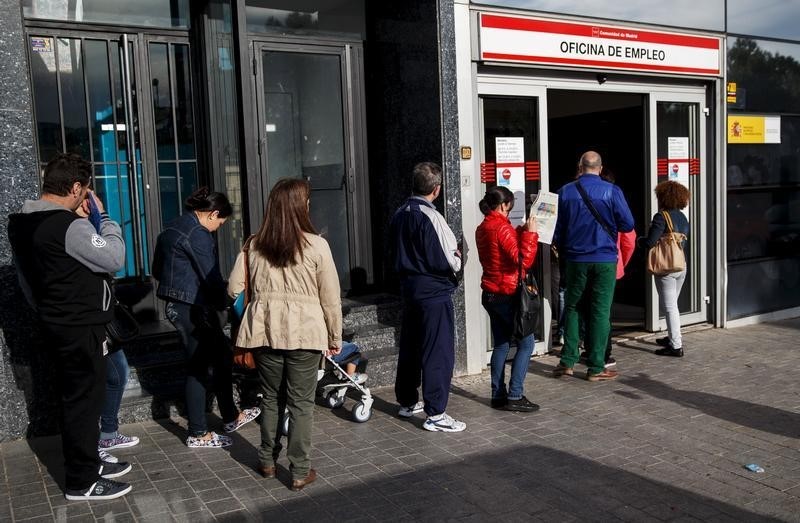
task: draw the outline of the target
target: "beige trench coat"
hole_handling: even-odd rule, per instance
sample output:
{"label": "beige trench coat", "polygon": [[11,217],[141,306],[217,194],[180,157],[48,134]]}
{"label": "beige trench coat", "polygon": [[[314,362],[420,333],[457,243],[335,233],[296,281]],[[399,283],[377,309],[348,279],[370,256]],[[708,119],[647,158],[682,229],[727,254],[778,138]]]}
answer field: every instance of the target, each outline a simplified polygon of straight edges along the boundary
{"label": "beige trench coat", "polygon": [[[236,346],[247,348],[270,347],[276,349],[303,349],[324,351],[333,347],[340,348],[342,343],[342,312],[339,279],[328,243],[321,236],[305,233],[307,243],[302,260],[295,265],[284,268],[274,267],[252,247],[248,255],[250,272],[251,300],[246,309],[236,339]],[[233,298],[244,290],[244,254],[239,253],[229,278],[228,293]]]}

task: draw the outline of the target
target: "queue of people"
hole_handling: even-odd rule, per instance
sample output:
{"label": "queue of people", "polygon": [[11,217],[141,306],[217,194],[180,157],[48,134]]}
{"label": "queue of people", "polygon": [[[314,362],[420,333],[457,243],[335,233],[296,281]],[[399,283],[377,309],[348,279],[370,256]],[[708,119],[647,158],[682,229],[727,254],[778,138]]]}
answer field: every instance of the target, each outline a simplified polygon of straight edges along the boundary
{"label": "queue of people", "polygon": [[[188,423],[185,444],[190,448],[226,448],[233,442],[229,434],[260,417],[259,473],[266,478],[276,478],[285,415],[291,423],[286,446],[292,490],[300,490],[317,479],[309,459],[317,374],[322,356],[342,355],[342,312],[339,279],[328,242],[317,233],[310,219],[311,186],[305,179],[282,179],[270,190],[263,222],[244,247],[227,279],[221,273],[214,234],[234,212],[226,195],[202,187],[187,197],[184,214],[165,226],[156,243],[151,272],[158,282],[156,295],[165,302],[166,316],[178,332],[186,365],[185,401]],[[22,289],[41,319],[50,358],[58,365],[67,500],[108,500],[128,494],[132,486],[116,480],[133,468],[107,451],[136,445],[139,439],[119,433],[118,412],[129,368],[123,351],[109,346],[104,327],[112,318],[112,275],[124,265],[125,249],[119,225],[112,221],[90,187],[91,165],[76,155],[61,154],[45,166],[41,200],[26,201],[21,212],[10,216],[9,234]],[[399,417],[410,418],[424,412],[423,429],[434,432],[461,432],[467,425],[446,413],[455,360],[453,293],[459,284],[463,267],[463,246],[433,204],[442,189],[442,169],[433,162],[416,164],[411,175],[412,195],[397,209],[390,223],[390,261],[399,278],[403,305],[395,391]],[[589,150],[580,158],[578,179],[561,188],[554,242],[563,261],[564,346],[553,377],[573,376],[580,337],[585,342],[588,381],[614,380],[619,374],[610,368],[610,309],[616,283],[632,251],[633,218],[620,188],[602,178],[601,155]],[[516,229],[508,219],[515,197],[506,187],[489,187],[479,206],[485,218],[474,233],[482,271],[482,305],[488,313],[492,335],[491,408],[530,413],[540,409],[524,395],[524,383],[535,342],[534,334],[514,337],[515,295],[522,276],[533,268],[539,244],[533,213]],[[233,344],[253,354],[262,393],[261,406],[240,410],[234,402],[232,387],[232,344],[223,331],[225,309],[246,289],[249,298]],[[660,210],[639,246],[651,248],[668,229],[688,234],[688,223],[680,210],[688,205],[689,191],[677,182],[665,182],[655,188]],[[659,340],[659,355],[683,356],[677,301],[686,270],[655,277],[661,303],[666,312],[669,336]],[[209,430],[206,409],[208,392],[215,394],[226,434]],[[512,342],[517,347],[507,382],[504,369]],[[363,381],[352,361],[346,373]]]}

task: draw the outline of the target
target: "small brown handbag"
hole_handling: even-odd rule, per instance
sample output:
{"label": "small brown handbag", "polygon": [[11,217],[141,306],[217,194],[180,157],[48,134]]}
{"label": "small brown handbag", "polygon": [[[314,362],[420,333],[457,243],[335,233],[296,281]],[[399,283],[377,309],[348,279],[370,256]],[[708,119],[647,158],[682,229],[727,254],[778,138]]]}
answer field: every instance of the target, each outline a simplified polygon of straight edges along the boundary
{"label": "small brown handbag", "polygon": [[[254,349],[235,346],[235,339],[234,338],[233,357],[233,362],[234,366],[247,369],[256,369],[253,353]],[[244,296],[244,311],[246,311],[247,307],[251,300],[249,260],[249,250],[253,235],[245,241],[242,249],[244,266],[244,288],[242,292]],[[244,313],[242,317],[238,318],[239,322],[243,321]]]}
{"label": "small brown handbag", "polygon": [[648,272],[654,275],[659,276],[682,271],[686,269],[686,260],[682,245],[686,238],[684,233],[674,232],[673,225],[669,212],[663,211],[661,212],[666,222],[667,232],[661,236],[657,242],[649,251],[647,261],[647,268]]}

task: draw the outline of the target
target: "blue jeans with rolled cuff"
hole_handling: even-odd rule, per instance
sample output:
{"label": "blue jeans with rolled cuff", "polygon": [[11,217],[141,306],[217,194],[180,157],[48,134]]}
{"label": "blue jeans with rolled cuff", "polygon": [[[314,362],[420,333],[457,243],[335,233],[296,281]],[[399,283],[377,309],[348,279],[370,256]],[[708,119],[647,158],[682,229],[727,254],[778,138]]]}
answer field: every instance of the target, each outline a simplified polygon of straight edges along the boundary
{"label": "blue jeans with rolled cuff", "polygon": [[535,342],[534,334],[517,341],[517,350],[512,363],[509,384],[507,390],[505,380],[505,365],[510,349],[510,342],[512,337],[514,312],[513,305],[513,296],[490,293],[484,291],[482,295],[482,304],[489,315],[493,341],[493,347],[491,359],[491,387],[492,399],[506,399],[519,400],[524,395],[524,383]]}
{"label": "blue jeans with rolled cuff", "polygon": [[108,353],[106,357],[106,388],[105,399],[100,419],[100,439],[110,439],[116,437],[119,425],[118,416],[124,390],[130,374],[130,368],[123,349],[119,349]]}

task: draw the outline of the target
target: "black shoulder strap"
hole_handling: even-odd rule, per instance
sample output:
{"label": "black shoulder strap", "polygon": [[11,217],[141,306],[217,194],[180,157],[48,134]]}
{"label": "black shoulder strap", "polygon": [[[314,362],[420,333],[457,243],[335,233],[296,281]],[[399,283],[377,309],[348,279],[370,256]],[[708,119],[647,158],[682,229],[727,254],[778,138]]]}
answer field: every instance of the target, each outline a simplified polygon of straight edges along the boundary
{"label": "black shoulder strap", "polygon": [[588,208],[596,220],[611,238],[616,243],[617,238],[612,232],[610,228],[594,206],[579,179],[575,181],[576,187]]}

